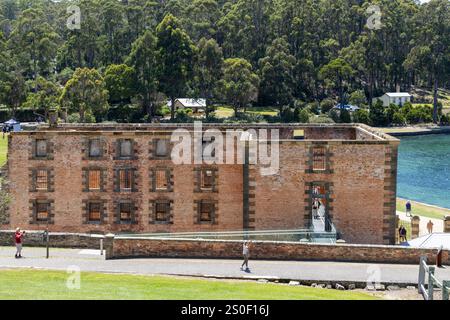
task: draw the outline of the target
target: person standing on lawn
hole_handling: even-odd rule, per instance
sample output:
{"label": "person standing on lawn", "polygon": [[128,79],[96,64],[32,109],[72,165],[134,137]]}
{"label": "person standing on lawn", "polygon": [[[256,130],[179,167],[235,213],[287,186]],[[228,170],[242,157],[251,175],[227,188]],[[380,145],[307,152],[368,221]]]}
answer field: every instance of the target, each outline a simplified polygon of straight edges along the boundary
{"label": "person standing on lawn", "polygon": [[22,258],[21,254],[22,248],[22,239],[25,233],[25,231],[21,232],[20,228],[17,228],[14,237],[14,239],[16,247],[16,251],[15,258]]}
{"label": "person standing on lawn", "polygon": [[411,202],[408,200],[406,203],[406,216],[408,217],[412,217],[411,211],[412,207]]}

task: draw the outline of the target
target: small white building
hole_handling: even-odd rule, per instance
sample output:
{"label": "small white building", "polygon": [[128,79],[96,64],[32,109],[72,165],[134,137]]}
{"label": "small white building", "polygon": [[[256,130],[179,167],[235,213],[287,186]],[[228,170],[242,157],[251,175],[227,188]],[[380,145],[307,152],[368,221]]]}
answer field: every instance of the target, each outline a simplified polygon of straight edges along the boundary
{"label": "small white building", "polygon": [[[187,108],[192,109],[193,112],[200,112],[205,110],[206,106],[206,99],[202,98],[178,98],[176,99],[175,100],[175,105],[176,109],[180,109]],[[171,101],[169,100],[167,104],[169,108],[170,106],[171,108]]]}
{"label": "small white building", "polygon": [[377,98],[375,98],[371,101],[375,104],[377,100],[381,100],[383,102],[383,106],[387,107],[391,104],[393,104],[401,106],[405,104],[407,102],[411,102],[411,97],[412,97],[409,93],[401,92],[389,92],[391,93],[386,93],[382,96]]}

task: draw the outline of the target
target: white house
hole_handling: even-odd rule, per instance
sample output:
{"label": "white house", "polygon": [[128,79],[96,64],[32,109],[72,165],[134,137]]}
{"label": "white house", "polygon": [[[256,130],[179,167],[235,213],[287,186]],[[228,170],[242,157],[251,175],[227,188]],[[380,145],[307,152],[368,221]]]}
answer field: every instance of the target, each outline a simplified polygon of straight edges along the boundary
{"label": "white house", "polygon": [[377,100],[381,100],[383,102],[383,106],[387,107],[391,104],[395,104],[401,106],[407,102],[411,102],[411,97],[412,97],[409,93],[401,92],[392,92],[390,93],[386,93],[382,96],[377,98],[372,99],[373,103],[377,103]]}
{"label": "white house", "polygon": [[[187,108],[192,109],[194,113],[195,112],[204,111],[206,107],[206,99],[202,98],[179,98],[175,99],[175,105],[176,109],[183,108]],[[171,101],[169,100],[167,104],[168,107],[171,107]]]}

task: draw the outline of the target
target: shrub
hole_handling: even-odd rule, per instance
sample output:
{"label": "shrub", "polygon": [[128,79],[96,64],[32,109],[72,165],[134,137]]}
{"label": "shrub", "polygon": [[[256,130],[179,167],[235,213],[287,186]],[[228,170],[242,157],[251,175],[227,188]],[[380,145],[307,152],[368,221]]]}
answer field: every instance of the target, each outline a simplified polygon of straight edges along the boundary
{"label": "shrub", "polygon": [[294,108],[298,108],[302,109],[306,107],[306,102],[305,102],[301,100],[296,99],[293,104]]}
{"label": "shrub", "polygon": [[440,124],[443,125],[449,125],[450,123],[450,116],[448,115],[443,114],[440,119]]}
{"label": "shrub", "polygon": [[369,114],[370,124],[373,126],[384,126],[387,124],[387,120],[384,107],[381,101],[379,99],[370,109]]}
{"label": "shrub", "polygon": [[400,107],[394,104],[390,104],[385,110],[386,118],[386,122],[389,124],[393,123],[393,118],[395,113],[399,112],[400,108]]}
{"label": "shrub", "polygon": [[335,102],[331,99],[324,99],[320,104],[320,108],[322,113],[325,114],[329,112],[335,105]]}
{"label": "shrub", "polygon": [[357,109],[353,114],[353,122],[357,123],[370,124],[370,122],[369,111],[366,109]]}
{"label": "shrub", "polygon": [[303,123],[309,123],[310,115],[310,114],[307,109],[303,109],[299,112],[298,117],[298,122]]}
{"label": "shrub", "polygon": [[367,105],[367,101],[365,93],[361,90],[358,90],[351,93],[349,98],[349,102],[354,105],[359,106],[363,106]]}
{"label": "shrub", "polygon": [[433,108],[429,106],[420,105],[422,106],[412,107],[411,111],[406,114],[406,118],[407,122],[413,124],[424,123],[428,123],[433,121]]}
{"label": "shrub", "polygon": [[317,115],[320,114],[320,104],[317,102],[310,102],[312,103],[308,103],[305,108],[306,109],[310,112]]}
{"label": "shrub", "polygon": [[339,123],[340,119],[339,114],[335,109],[333,109],[328,113],[330,114],[328,114],[331,119],[336,123]]}
{"label": "shrub", "polygon": [[406,123],[406,119],[404,115],[400,112],[395,112],[392,118],[392,124],[397,125],[404,126]]}
{"label": "shrub", "polygon": [[[67,116],[67,122],[72,123],[80,123],[80,117],[79,113],[73,113]],[[85,116],[85,123],[96,123],[96,119],[95,118],[92,114],[88,113],[86,113]]]}
{"label": "shrub", "polygon": [[310,120],[310,123],[319,124],[332,124],[336,122],[327,115],[323,115],[323,114],[321,115],[312,117],[308,120]]}
{"label": "shrub", "polygon": [[349,111],[345,109],[341,109],[339,113],[339,122],[342,123],[351,123],[352,121],[351,116]]}
{"label": "shrub", "polygon": [[285,107],[282,111],[280,116],[281,116],[282,123],[283,122],[287,123],[292,122],[296,122],[298,118],[298,115],[300,111],[300,108],[295,108],[297,109],[293,110],[289,107]]}

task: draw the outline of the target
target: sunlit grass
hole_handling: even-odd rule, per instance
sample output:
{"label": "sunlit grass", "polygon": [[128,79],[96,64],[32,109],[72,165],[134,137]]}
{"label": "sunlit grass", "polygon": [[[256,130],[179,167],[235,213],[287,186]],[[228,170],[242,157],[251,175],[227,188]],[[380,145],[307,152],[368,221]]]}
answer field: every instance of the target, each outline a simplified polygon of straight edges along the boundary
{"label": "sunlit grass", "polygon": [[[374,296],[355,291],[341,291],[298,286],[291,286],[276,284],[236,281],[204,280],[157,276],[122,275],[114,274],[88,273],[81,273],[79,284],[79,289],[75,289],[77,282],[73,275],[59,271],[27,270],[5,270],[0,272],[0,299],[60,299],[80,299],[84,300],[103,299],[115,299],[132,300],[136,299],[157,300],[165,299],[184,300],[241,300],[245,299],[270,300],[282,299],[291,300],[361,300],[376,299]],[[68,279],[71,286],[66,286]]]}
{"label": "sunlit grass", "polygon": [[[411,200],[412,208],[412,214],[415,215],[431,218],[438,219],[443,219],[444,217],[445,216],[450,215],[450,209],[441,208],[432,206],[430,206],[412,201]],[[397,200],[397,210],[400,211],[405,212],[405,208],[406,200],[399,198]]]}
{"label": "sunlit grass", "polygon": [[1,133],[2,136],[0,138],[0,167],[4,165],[5,164],[7,159],[7,155],[8,139],[6,135],[5,136],[3,139],[3,134]]}

